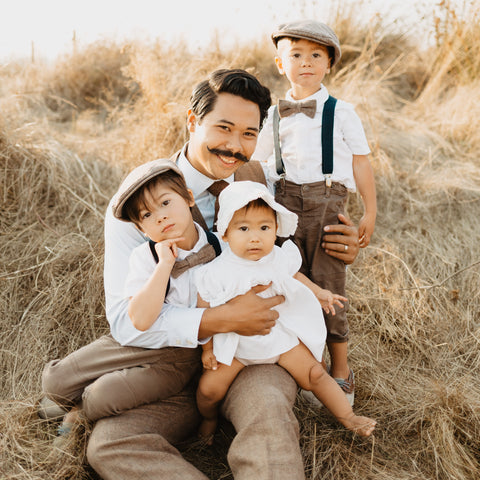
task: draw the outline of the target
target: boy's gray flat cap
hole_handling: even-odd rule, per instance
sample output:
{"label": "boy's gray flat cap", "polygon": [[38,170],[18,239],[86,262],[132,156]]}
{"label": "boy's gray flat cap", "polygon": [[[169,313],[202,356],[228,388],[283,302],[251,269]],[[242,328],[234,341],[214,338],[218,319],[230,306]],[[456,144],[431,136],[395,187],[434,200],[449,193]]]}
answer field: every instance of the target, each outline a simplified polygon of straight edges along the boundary
{"label": "boy's gray flat cap", "polygon": [[184,176],[177,165],[169,159],[157,159],[141,165],[132,170],[123,181],[114,197],[112,206],[114,217],[125,221],[129,220],[124,216],[123,207],[128,199],[142,186],[150,180],[158,175],[167,171],[171,170],[182,176]]}
{"label": "boy's gray flat cap", "polygon": [[276,31],[272,33],[271,37],[275,45],[276,46],[279,39],[283,37],[296,38],[309,40],[325,46],[333,47],[334,51],[334,57],[331,61],[331,65],[332,67],[340,60],[341,54],[340,42],[334,31],[327,25],[321,22],[310,20],[302,20],[280,24]]}

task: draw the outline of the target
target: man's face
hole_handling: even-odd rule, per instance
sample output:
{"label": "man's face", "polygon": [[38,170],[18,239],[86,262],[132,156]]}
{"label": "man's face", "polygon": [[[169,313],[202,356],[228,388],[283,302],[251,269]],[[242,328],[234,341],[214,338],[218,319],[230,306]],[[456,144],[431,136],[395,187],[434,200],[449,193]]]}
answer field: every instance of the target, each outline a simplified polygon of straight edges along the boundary
{"label": "man's face", "polygon": [[234,173],[245,161],[249,160],[255,149],[260,125],[260,110],[257,104],[241,97],[227,93],[220,93],[218,97],[213,110],[206,115],[199,121],[190,109],[188,113],[188,126],[190,134],[190,140],[188,146],[187,157],[193,167],[211,179],[225,179]]}

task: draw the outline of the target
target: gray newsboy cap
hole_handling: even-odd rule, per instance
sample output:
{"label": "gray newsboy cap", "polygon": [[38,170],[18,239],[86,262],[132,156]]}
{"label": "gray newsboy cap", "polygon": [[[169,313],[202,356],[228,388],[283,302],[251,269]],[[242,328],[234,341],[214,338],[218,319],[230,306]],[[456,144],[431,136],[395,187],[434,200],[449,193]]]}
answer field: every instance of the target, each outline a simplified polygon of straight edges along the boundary
{"label": "gray newsboy cap", "polygon": [[272,33],[271,37],[276,47],[279,39],[283,37],[296,38],[309,40],[320,44],[321,45],[333,47],[334,51],[334,56],[331,61],[331,65],[332,67],[340,60],[341,54],[340,42],[334,31],[327,24],[313,20],[301,20],[280,24],[277,29],[277,30]]}
{"label": "gray newsboy cap", "polygon": [[132,170],[123,181],[114,197],[114,200],[112,206],[114,217],[125,221],[129,220],[124,216],[123,207],[128,199],[142,186],[150,180],[160,174],[171,170],[183,177],[182,173],[178,166],[172,161],[168,159],[157,159],[141,165]]}

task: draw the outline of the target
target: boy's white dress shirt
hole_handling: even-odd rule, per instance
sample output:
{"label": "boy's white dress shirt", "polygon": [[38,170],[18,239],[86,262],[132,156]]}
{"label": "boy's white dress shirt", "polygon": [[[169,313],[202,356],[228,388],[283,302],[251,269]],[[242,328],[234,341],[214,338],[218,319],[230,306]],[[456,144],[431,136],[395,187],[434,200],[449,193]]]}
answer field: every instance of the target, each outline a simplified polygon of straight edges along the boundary
{"label": "boy's white dress shirt", "polygon": [[[143,244],[148,248],[147,239],[132,223],[119,220],[114,217],[112,211],[112,200],[109,204],[105,218],[105,232],[104,282],[106,305],[106,314],[112,336],[122,345],[149,348],[160,348],[168,346],[194,347],[198,346],[198,332],[204,309],[194,308],[169,304],[165,305],[160,316],[151,328],[144,332],[135,329],[128,315],[128,298],[125,294],[125,288],[129,267],[130,256],[135,248]],[[215,198],[210,193],[205,191],[214,181],[195,170],[187,160],[183,150],[178,159],[178,164],[184,174],[187,185],[191,188],[202,215],[210,218],[213,225]],[[206,243],[206,234],[199,236],[204,239],[202,244],[197,243],[192,251],[200,249]],[[233,181],[233,176],[226,181]]]}
{"label": "boy's white dress shirt", "polygon": [[[325,180],[322,170],[322,149],[321,134],[323,107],[329,95],[327,89],[322,85],[321,90],[303,100],[315,99],[317,103],[316,115],[313,119],[302,113],[297,113],[280,119],[279,132],[281,151],[286,173],[286,179],[298,184],[313,183]],[[334,122],[334,167],[331,179],[344,185],[353,193],[356,189],[352,165],[352,155],[368,155],[370,151],[361,121],[351,104],[338,99],[336,104]],[[270,186],[281,177],[276,173],[273,133],[273,115],[271,106],[266,122],[259,135],[257,146],[252,158],[261,162],[265,167],[267,179]],[[286,95],[287,100],[294,101],[289,90]]]}

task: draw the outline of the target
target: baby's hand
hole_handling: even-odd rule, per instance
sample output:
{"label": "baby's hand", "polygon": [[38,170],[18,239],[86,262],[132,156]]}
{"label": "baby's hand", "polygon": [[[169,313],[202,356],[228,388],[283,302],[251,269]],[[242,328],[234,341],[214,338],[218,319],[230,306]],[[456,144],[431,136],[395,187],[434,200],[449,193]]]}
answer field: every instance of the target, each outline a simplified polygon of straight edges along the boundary
{"label": "baby's hand", "polygon": [[213,349],[207,349],[203,351],[202,356],[202,362],[204,369],[211,370],[217,370],[218,365],[217,362],[215,355],[213,353]]}
{"label": "baby's hand", "polygon": [[359,223],[359,245],[362,249],[368,246],[370,242],[370,239],[373,233],[375,225],[375,216],[364,215],[361,219]]}
{"label": "baby's hand", "polygon": [[173,265],[178,255],[177,247],[177,243],[184,240],[183,236],[178,238],[164,240],[155,244],[155,249],[160,263]]}
{"label": "baby's hand", "polygon": [[315,294],[325,312],[334,315],[336,314],[334,306],[335,305],[339,306],[340,308],[344,308],[342,301],[346,302],[348,299],[347,298],[337,294],[334,294],[330,291],[319,287],[316,291]]}

